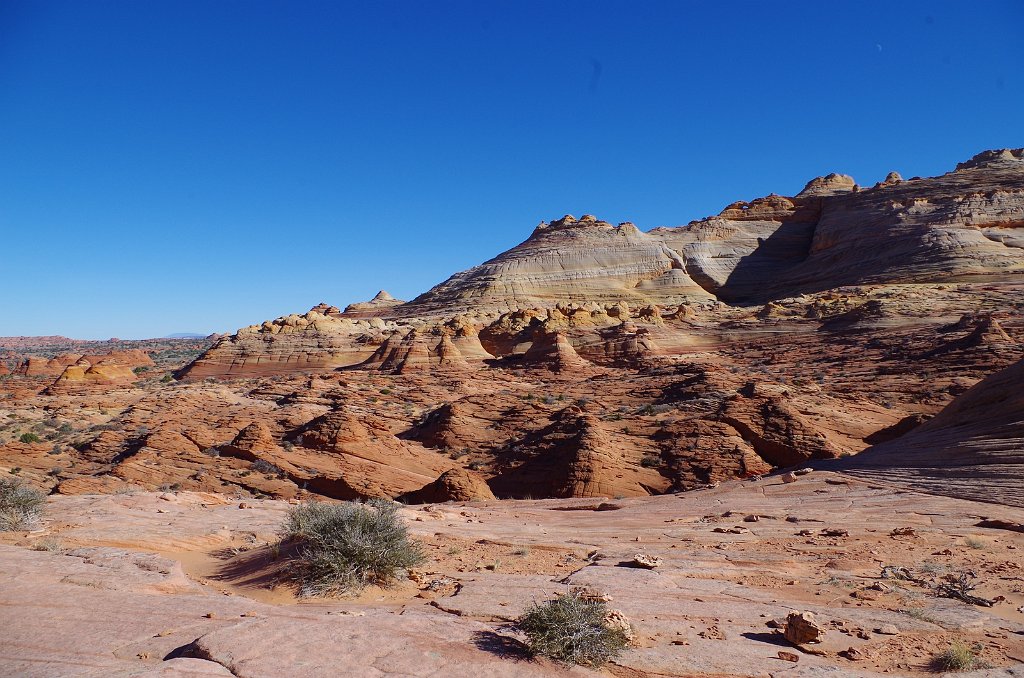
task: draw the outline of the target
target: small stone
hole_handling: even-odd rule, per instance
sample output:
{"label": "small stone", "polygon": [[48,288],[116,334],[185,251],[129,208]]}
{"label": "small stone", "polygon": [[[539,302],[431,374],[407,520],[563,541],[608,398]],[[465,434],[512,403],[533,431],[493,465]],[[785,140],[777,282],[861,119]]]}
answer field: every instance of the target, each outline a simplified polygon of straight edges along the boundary
{"label": "small stone", "polygon": [[608,609],[603,620],[605,626],[622,632],[628,642],[632,642],[635,638],[631,624],[625,614],[619,610],[613,609]]}
{"label": "small stone", "polygon": [[794,653],[786,651],[778,651],[778,658],[782,660],[795,663],[799,661],[799,656]]}
{"label": "small stone", "polygon": [[887,624],[875,629],[875,632],[884,635],[899,635],[899,629],[895,625]]}
{"label": "small stone", "polygon": [[819,642],[825,631],[816,621],[813,612],[792,612],[787,616],[784,634],[788,641],[796,645],[801,645],[805,643]]}
{"label": "small stone", "polygon": [[856,648],[850,647],[849,649],[839,652],[838,655],[852,661],[860,661],[867,658],[864,652]]}
{"label": "small stone", "polygon": [[783,483],[791,483],[796,482],[798,478],[796,474],[792,472],[789,472],[782,475],[781,479]]}
{"label": "small stone", "polygon": [[209,619],[215,619],[217,614],[213,612],[209,612],[205,614],[204,613],[203,617]]}
{"label": "small stone", "polygon": [[893,537],[903,536],[916,537],[918,532],[912,527],[902,527],[893,529],[890,533],[890,536]]}
{"label": "small stone", "polygon": [[821,530],[820,535],[828,537],[848,537],[849,533],[848,530],[837,528],[826,528]]}
{"label": "small stone", "polygon": [[815,469],[807,467],[809,468],[804,468],[794,471],[793,473],[798,476],[806,475],[812,472]]}
{"label": "small stone", "polygon": [[660,557],[652,556],[642,553],[638,553],[633,556],[632,563],[639,567],[647,569],[654,569],[658,567],[662,564],[662,560]]}
{"label": "small stone", "polygon": [[743,520],[745,522],[757,522],[761,519],[760,518],[759,516],[755,514],[751,514],[744,517]]}
{"label": "small stone", "polygon": [[246,509],[250,508],[250,505],[244,502],[240,502],[238,506],[239,509]]}

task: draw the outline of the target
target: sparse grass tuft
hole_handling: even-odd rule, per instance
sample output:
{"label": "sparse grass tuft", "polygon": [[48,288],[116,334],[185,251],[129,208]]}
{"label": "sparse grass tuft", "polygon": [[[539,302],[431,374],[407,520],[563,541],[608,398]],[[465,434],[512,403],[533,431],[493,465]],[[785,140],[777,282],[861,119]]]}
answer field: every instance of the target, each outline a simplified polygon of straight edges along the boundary
{"label": "sparse grass tuft", "polygon": [[943,652],[933,655],[929,667],[936,672],[959,672],[988,667],[987,663],[978,659],[977,653],[982,648],[977,644],[971,647],[960,641],[955,641]]}
{"label": "sparse grass tuft", "polygon": [[533,605],[516,622],[517,627],[528,637],[527,647],[532,654],[545,656],[567,664],[578,664],[597,667],[618,655],[628,644],[626,633],[621,629],[610,626],[606,621],[609,610],[604,602],[591,596],[585,596],[580,592],[571,592],[553,600]]}
{"label": "sparse grass tuft", "polygon": [[921,608],[913,607],[911,608],[905,608],[898,611],[904,614],[920,621],[937,624],[938,622],[935,618],[929,615],[925,608]]}
{"label": "sparse grass tuft", "polygon": [[53,538],[49,538],[38,541],[32,545],[32,550],[59,554],[63,554],[65,550],[61,541]]}
{"label": "sparse grass tuft", "polygon": [[18,479],[0,479],[0,531],[11,531],[27,529],[33,525],[38,520],[42,513],[45,497],[42,493],[26,485]]}
{"label": "sparse grass tuft", "polygon": [[979,538],[969,536],[964,538],[964,545],[969,548],[977,550],[982,550],[987,549],[989,545],[988,542],[980,538]]}
{"label": "sparse grass tuft", "polygon": [[368,584],[387,585],[396,579],[399,572],[422,562],[425,558],[419,547],[409,538],[407,529],[397,514],[398,507],[391,502],[372,499],[368,504],[355,503],[329,504],[312,502],[292,508],[283,529],[285,538],[299,543],[297,576],[302,596],[325,596],[359,591]]}

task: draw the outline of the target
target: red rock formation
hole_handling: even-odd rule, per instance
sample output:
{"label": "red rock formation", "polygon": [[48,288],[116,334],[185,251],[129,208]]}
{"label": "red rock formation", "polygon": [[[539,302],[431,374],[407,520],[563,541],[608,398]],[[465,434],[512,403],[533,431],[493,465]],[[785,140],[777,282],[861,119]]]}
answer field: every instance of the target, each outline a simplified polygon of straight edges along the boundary
{"label": "red rock formation", "polygon": [[483,477],[478,474],[462,469],[452,469],[442,474],[438,479],[426,486],[414,492],[404,495],[402,499],[411,503],[439,503],[451,501],[465,502],[474,501],[488,501],[496,499]]}
{"label": "red rock formation", "polygon": [[957,398],[932,419],[900,437],[873,447],[841,464],[840,468],[847,472],[871,477],[934,493],[1024,507],[1024,367],[1023,360],[988,377]]}

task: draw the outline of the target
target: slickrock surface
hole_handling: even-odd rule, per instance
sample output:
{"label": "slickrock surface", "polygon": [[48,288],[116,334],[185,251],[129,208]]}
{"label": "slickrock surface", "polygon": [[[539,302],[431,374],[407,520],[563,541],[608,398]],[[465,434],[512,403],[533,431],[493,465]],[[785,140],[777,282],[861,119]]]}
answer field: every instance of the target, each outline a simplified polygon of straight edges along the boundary
{"label": "slickrock surface", "polygon": [[[996,668],[968,675],[1010,678],[1024,671],[1024,572],[1019,555],[1024,549],[1024,532],[976,527],[980,516],[1024,523],[1024,510],[891,489],[834,473],[815,471],[787,484],[774,476],[755,481],[729,481],[716,488],[652,498],[459,503],[405,508],[401,513],[431,558],[407,581],[390,590],[370,589],[357,598],[298,602],[270,549],[288,503],[247,499],[245,508],[221,495],[182,493],[52,497],[41,531],[0,535],[0,602],[10,623],[0,624],[0,675],[25,676],[233,675],[242,677],[323,675],[332,671],[361,676],[585,676],[831,676],[930,675],[928,659],[955,640],[980,644],[980,656]],[[572,586],[588,586],[606,593],[632,624],[637,643],[601,672],[563,668],[546,661],[527,659],[509,623],[531,603]],[[929,587],[945,575],[974,571],[977,595],[1000,601],[985,608],[935,595]],[[825,632],[820,642],[796,647],[784,639],[779,624],[793,611],[811,612]],[[662,560],[656,570],[631,566],[637,553]],[[888,566],[906,569],[917,581],[881,576]],[[795,653],[796,665],[778,658],[779,651]]]}
{"label": "slickrock surface", "polygon": [[842,468],[850,472],[934,492],[996,503],[1024,507],[1024,360],[986,378],[955,400],[935,417],[905,435],[872,448],[842,464]]}

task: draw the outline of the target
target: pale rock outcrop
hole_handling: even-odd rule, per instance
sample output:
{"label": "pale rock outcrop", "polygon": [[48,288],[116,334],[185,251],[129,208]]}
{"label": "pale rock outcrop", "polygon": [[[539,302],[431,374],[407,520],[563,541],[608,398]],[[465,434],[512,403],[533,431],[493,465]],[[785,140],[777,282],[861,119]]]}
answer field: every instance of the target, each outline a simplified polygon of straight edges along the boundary
{"label": "pale rock outcrop", "polygon": [[396,299],[385,290],[380,290],[371,300],[364,302],[359,302],[348,305],[345,309],[343,315],[350,317],[373,317],[385,314],[388,310],[406,303],[404,301]]}
{"label": "pale rock outcrop", "polygon": [[458,274],[410,302],[402,311],[409,313],[428,313],[440,310],[450,311],[467,308],[504,310],[550,306],[566,301],[610,303],[626,300],[642,303],[678,303],[709,298],[709,294],[688,277],[682,258],[663,244],[660,239],[644,233],[628,222],[615,226],[587,214],[579,220],[568,215],[550,223],[542,222],[528,240],[488,262]]}

